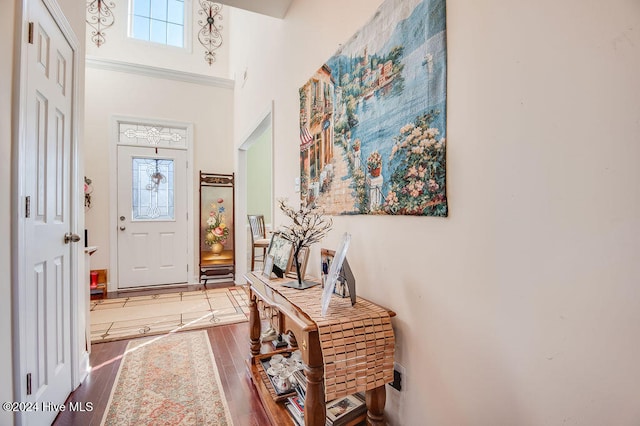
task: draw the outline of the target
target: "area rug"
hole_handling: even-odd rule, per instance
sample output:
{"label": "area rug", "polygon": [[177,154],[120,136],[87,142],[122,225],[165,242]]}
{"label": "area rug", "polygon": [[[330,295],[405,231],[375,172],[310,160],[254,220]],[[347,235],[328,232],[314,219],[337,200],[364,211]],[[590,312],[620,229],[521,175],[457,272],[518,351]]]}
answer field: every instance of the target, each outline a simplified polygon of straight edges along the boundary
{"label": "area rug", "polygon": [[121,363],[101,424],[105,426],[140,425],[165,425],[169,426],[214,425],[224,426],[233,424],[222,386],[209,340],[205,330],[173,333],[160,336],[133,340],[129,342]]}
{"label": "area rug", "polygon": [[186,330],[247,321],[249,316],[247,295],[243,287],[228,287],[219,289],[208,289],[196,291],[96,300],[92,301],[90,309],[91,342],[96,343],[166,333],[170,331]]}

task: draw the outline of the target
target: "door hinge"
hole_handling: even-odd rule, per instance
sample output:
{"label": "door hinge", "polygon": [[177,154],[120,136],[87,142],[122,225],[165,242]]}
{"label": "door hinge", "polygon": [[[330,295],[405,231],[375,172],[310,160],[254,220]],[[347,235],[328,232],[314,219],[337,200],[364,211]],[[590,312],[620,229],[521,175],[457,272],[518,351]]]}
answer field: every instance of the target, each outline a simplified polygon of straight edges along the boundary
{"label": "door hinge", "polygon": [[25,216],[26,218],[30,218],[30,196],[26,196],[25,199]]}
{"label": "door hinge", "polygon": [[186,267],[187,265],[187,272],[189,272],[189,266],[187,263]]}
{"label": "door hinge", "polygon": [[34,39],[33,41],[34,35],[34,24],[33,22],[29,22],[28,25],[28,43],[30,44],[34,44]]}
{"label": "door hinge", "polygon": [[32,386],[31,373],[28,373],[26,377],[26,393],[27,395],[31,395],[32,393]]}

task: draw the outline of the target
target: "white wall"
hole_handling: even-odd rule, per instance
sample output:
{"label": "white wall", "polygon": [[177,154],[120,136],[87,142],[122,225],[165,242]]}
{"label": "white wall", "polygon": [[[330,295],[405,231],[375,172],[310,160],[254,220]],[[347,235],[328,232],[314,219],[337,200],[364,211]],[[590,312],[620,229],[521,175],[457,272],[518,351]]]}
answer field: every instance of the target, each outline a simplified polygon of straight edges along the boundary
{"label": "white wall", "polygon": [[[335,218],[334,232],[320,245],[334,248],[347,229],[352,235],[349,260],[357,279],[359,293],[396,311],[397,360],[407,369],[401,394],[389,388],[386,413],[393,425],[561,425],[639,425],[640,327],[640,191],[639,142],[640,128],[640,3],[629,0],[584,0],[524,2],[448,0],[447,4],[448,72],[448,218],[353,216]],[[367,0],[314,2],[295,0],[283,21],[233,11],[231,73],[249,76],[234,98],[236,146],[268,102],[274,99],[274,149],[275,195],[297,200],[292,181],[298,174],[298,89],[318,67],[374,13],[380,2]]]}
{"label": "white wall", "polygon": [[205,61],[204,48],[198,40],[197,35],[199,29],[198,20],[202,20],[203,16],[199,14],[200,8],[198,0],[185,0],[185,8],[190,8],[192,21],[191,36],[191,45],[183,49],[142,41],[128,37],[129,19],[129,0],[115,2],[116,7],[112,9],[114,17],[114,25],[104,30],[106,42],[98,48],[91,40],[91,27],[87,26],[86,38],[87,54],[91,57],[177,70],[223,78],[229,78],[229,44],[227,15],[230,8],[224,5],[221,11],[222,18],[219,22],[222,26],[222,45],[214,51],[216,60],[211,66]]}
{"label": "white wall", "polygon": [[[109,205],[117,201],[109,198],[109,171],[113,166],[109,157],[109,144],[115,142],[111,140],[111,118],[116,115],[194,123],[194,164],[190,165],[193,179],[193,211],[196,216],[199,211],[198,205],[199,171],[225,173],[233,173],[233,150],[230,124],[233,120],[232,101],[232,89],[202,85],[92,68],[87,68],[86,79],[86,175],[92,179],[93,188],[91,209],[85,213],[90,245],[98,245],[98,250],[91,258],[91,269],[109,269],[109,254],[112,248],[109,238]],[[198,251],[199,219],[192,220],[194,233],[193,262],[194,269],[198,267]],[[114,277],[110,275],[111,291],[116,291]]]}

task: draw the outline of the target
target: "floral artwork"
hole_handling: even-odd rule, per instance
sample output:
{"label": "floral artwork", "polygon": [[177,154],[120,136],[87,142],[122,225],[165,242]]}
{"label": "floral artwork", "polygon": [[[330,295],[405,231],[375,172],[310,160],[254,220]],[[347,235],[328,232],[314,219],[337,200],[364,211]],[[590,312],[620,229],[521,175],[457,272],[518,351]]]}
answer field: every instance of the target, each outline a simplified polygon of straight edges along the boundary
{"label": "floral artwork", "polygon": [[300,90],[300,147],[301,197],[303,206],[322,206],[327,214],[370,214],[395,215],[448,216],[446,192],[446,27],[445,0],[386,0],[373,18],[332,56]]}
{"label": "floral artwork", "polygon": [[93,188],[91,179],[85,176],[84,179],[84,205],[86,209],[90,209],[91,208]]}
{"label": "floral artwork", "polygon": [[211,246],[217,243],[224,244],[229,236],[229,229],[225,222],[225,217],[224,215],[225,209],[223,205],[224,200],[220,197],[216,203],[211,203],[211,210],[207,222],[207,228],[205,240],[205,245]]}

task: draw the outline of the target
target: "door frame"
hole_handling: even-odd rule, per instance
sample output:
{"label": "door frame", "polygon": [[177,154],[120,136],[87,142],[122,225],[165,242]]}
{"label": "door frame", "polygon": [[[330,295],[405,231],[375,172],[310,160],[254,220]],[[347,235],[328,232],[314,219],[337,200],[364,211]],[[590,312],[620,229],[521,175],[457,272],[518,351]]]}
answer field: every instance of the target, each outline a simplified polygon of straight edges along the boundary
{"label": "door frame", "polygon": [[[130,145],[128,144],[119,144],[119,123],[133,123],[151,126],[170,127],[177,127],[186,129],[187,136],[186,140],[187,166],[186,174],[187,178],[187,258],[188,266],[187,283],[194,283],[193,278],[197,273],[194,261],[194,205],[194,183],[195,175],[193,168],[194,124],[190,123],[168,120],[119,115],[113,115],[110,120],[109,155],[110,162],[109,171],[109,191],[110,195],[109,218],[110,229],[109,236],[109,264],[110,272],[107,285],[107,291],[120,291],[118,284],[112,280],[117,279],[119,271],[118,266],[118,173],[117,169],[118,163],[118,154],[117,149],[119,145]],[[173,286],[169,284],[165,286],[154,286],[151,288],[168,287]],[[171,147],[158,145],[158,148],[166,149]],[[134,288],[128,288],[123,290],[134,290]],[[138,287],[139,290],[145,287]]]}
{"label": "door frame", "polygon": [[[27,401],[26,388],[25,354],[27,313],[25,307],[25,288],[20,284],[25,282],[26,270],[26,251],[29,245],[25,240],[25,202],[26,192],[24,175],[29,172],[26,166],[27,81],[26,76],[28,55],[27,55],[29,6],[35,1],[42,1],[71,47],[73,57],[72,72],[71,118],[70,175],[70,232],[83,236],[84,217],[81,211],[81,192],[80,177],[82,173],[79,138],[80,131],[79,106],[81,47],[79,40],[56,0],[22,0],[18,7],[17,20],[20,31],[15,59],[18,63],[13,103],[17,106],[18,113],[12,124],[15,137],[11,140],[15,150],[12,159],[12,233],[11,237],[14,256],[12,260],[12,304],[13,332],[12,341],[14,401],[18,402]],[[70,357],[72,389],[76,389],[88,373],[89,361],[86,338],[87,319],[85,313],[85,308],[88,304],[88,290],[80,278],[84,276],[83,244],[72,244],[70,250]],[[27,420],[24,412],[16,412],[16,424],[24,424]]]}
{"label": "door frame", "polygon": [[[274,170],[275,161],[274,144],[274,112],[275,104],[273,99],[255,121],[255,124],[251,126],[247,135],[240,140],[240,145],[237,149],[236,198],[240,202],[236,203],[235,216],[236,229],[239,231],[236,234],[236,263],[237,271],[248,271],[247,258],[248,242],[247,203],[243,200],[246,200],[248,190],[247,185],[247,152],[250,148],[266,130],[270,129],[271,146],[272,154],[272,170]],[[272,229],[276,229],[275,222],[275,206],[274,197],[275,183],[273,171],[270,180],[272,194],[271,207]],[[243,273],[236,273],[235,283],[239,285],[244,284],[242,277]]]}

